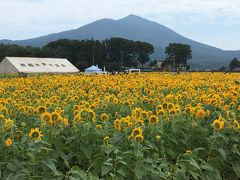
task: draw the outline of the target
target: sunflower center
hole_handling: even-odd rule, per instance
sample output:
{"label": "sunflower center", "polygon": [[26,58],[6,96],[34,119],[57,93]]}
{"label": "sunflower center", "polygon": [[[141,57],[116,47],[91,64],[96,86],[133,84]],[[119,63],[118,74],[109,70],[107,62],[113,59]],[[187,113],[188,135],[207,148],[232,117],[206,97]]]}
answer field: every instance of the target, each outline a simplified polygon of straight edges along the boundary
{"label": "sunflower center", "polygon": [[39,134],[38,132],[33,132],[32,134],[32,138],[38,138]]}

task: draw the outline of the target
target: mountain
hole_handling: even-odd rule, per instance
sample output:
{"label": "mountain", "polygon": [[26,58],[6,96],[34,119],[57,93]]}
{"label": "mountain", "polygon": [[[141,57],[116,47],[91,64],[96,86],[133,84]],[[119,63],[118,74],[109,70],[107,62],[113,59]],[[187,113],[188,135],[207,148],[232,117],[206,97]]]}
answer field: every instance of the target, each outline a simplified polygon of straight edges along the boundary
{"label": "mountain", "polygon": [[218,48],[197,42],[187,38],[162,25],[135,15],[130,15],[119,20],[105,19],[98,20],[94,22],[81,27],[77,29],[51,34],[31,39],[13,41],[9,40],[0,40],[0,43],[11,44],[15,44],[27,46],[41,46],[45,45],[50,42],[60,39],[75,39],[79,40],[84,39],[94,39],[103,40],[107,38],[116,37],[120,37],[128,39],[148,42],[154,45],[155,49],[155,52],[152,58],[156,58],[160,59],[165,58],[164,50],[167,45],[174,42],[187,44],[191,46],[193,53],[193,58],[189,61],[192,67],[196,67],[201,69],[212,68],[218,68],[224,65],[227,66],[232,58],[236,57],[240,57],[240,51],[225,51]]}

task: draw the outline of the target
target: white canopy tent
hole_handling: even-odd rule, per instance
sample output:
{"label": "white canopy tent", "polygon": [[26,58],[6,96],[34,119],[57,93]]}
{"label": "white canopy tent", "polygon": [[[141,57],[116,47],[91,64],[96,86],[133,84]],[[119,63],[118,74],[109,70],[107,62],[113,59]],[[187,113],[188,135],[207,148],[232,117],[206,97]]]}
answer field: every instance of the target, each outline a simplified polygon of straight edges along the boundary
{"label": "white canopy tent", "polygon": [[85,68],[85,73],[88,74],[101,74],[102,73],[102,69],[101,69],[96,66],[92,65],[92,66],[86,69]]}

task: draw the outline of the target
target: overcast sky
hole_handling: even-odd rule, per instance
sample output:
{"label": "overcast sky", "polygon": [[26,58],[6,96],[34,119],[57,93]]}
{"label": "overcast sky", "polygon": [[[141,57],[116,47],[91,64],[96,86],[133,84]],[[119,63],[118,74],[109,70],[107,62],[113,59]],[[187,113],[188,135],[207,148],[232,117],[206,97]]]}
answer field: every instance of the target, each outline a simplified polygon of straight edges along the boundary
{"label": "overcast sky", "polygon": [[62,31],[80,27],[93,21],[103,18],[119,19],[130,14],[138,15],[147,19],[152,20],[164,25],[185,36],[194,40],[228,50],[240,50],[240,0],[157,0],[0,0],[0,39],[25,39]]}

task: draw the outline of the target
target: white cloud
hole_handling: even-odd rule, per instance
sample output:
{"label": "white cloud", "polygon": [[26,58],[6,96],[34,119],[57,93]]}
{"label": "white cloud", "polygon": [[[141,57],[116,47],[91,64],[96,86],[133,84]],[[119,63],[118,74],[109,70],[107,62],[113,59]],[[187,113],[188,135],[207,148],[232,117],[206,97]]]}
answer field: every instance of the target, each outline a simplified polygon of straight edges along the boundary
{"label": "white cloud", "polygon": [[[225,20],[232,19],[240,19],[240,0],[203,0],[199,1],[185,0],[151,0],[147,1],[143,0],[105,0],[101,1],[97,0],[1,0],[0,5],[1,9],[0,16],[2,22],[16,22],[16,20],[21,20],[25,24],[34,21],[40,22],[43,21],[47,22],[55,21],[70,20],[87,21],[104,17],[118,18],[128,14],[133,13],[147,17],[149,15],[154,14],[157,19],[166,16],[173,21],[178,18],[178,16],[194,15],[200,17],[199,20],[206,21],[210,18],[210,20],[220,17],[224,18]],[[209,17],[206,19],[200,19],[205,17]]]}
{"label": "white cloud", "polygon": [[106,0],[102,1],[96,0],[1,0],[0,5],[1,9],[0,16],[1,23],[14,24],[20,26],[22,26],[34,23],[46,24],[55,22],[60,24],[67,21],[74,22],[89,22],[93,20],[105,17],[115,18],[119,18],[131,13],[143,16],[147,18],[153,16],[156,20],[160,20],[164,22],[173,23],[178,20],[184,21],[184,17],[188,20],[193,20],[193,22],[200,21],[213,21],[220,17],[225,21],[232,20],[240,20],[240,0],[203,0],[199,1],[185,0],[171,0],[167,1],[163,0],[151,0],[147,1],[143,0]]}
{"label": "white cloud", "polygon": [[220,22],[228,26],[235,25],[240,25],[240,0],[203,0],[199,1],[187,0],[125,0],[46,0],[0,0],[0,5],[1,9],[0,14],[0,38],[20,39],[32,37],[79,27],[95,20],[107,17],[108,18],[118,19],[128,15],[129,14],[135,14],[171,27],[176,27],[180,25],[192,25],[200,23],[208,24],[212,24]]}

